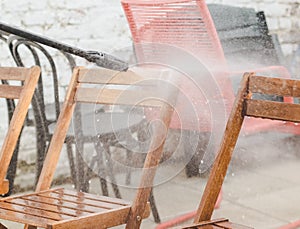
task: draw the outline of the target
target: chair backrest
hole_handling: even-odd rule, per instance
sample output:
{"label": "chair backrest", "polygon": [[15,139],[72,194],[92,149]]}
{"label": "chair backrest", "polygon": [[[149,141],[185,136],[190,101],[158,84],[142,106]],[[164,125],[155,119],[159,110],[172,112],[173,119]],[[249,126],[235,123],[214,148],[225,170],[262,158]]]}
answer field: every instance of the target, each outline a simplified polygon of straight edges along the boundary
{"label": "chair backrest", "polygon": [[169,55],[164,53],[159,46],[150,48],[148,43],[157,44],[164,44],[178,47],[191,53],[204,63],[209,69],[213,69],[217,66],[222,69],[226,67],[226,63],[220,41],[211,16],[204,0],[159,0],[155,1],[121,0],[129,25],[135,46],[135,50],[139,61],[152,60],[154,54],[159,57],[160,54],[165,55]]}
{"label": "chair backrest", "polygon": [[[10,121],[7,133],[4,139],[3,144],[1,149],[0,160],[1,167],[0,174],[0,193],[5,195],[8,191],[8,183],[5,179],[6,174],[15,148],[27,113],[28,109],[36,87],[39,78],[40,72],[40,68],[36,66],[29,68],[3,67],[0,67],[0,79],[2,83],[0,86],[0,97],[8,99],[19,99],[17,104],[12,117]],[[11,81],[16,81],[23,82],[18,85],[12,84],[13,85],[7,84]]]}
{"label": "chair backrest", "polygon": [[[134,44],[134,49],[136,56],[138,62],[154,62],[163,64],[172,65],[186,74],[193,80],[181,82],[180,87],[186,94],[191,104],[195,107],[197,118],[204,121],[200,126],[190,122],[193,118],[190,111],[186,109],[183,101],[179,98],[177,111],[183,117],[192,117],[182,119],[180,124],[176,117],[172,117],[171,128],[179,128],[204,132],[211,131],[211,123],[208,117],[202,117],[203,113],[203,109],[198,103],[206,104],[200,91],[194,87],[191,87],[190,81],[197,82],[197,88],[209,88],[210,92],[205,95],[215,100],[219,99],[220,103],[224,103],[228,111],[234,98],[231,82],[228,75],[227,66],[219,38],[212,19],[204,0],[159,0],[155,1],[121,0],[122,4],[131,32]],[[192,102],[196,100],[198,104]]]}
{"label": "chair backrest", "polygon": [[[158,125],[154,127],[152,138],[145,162],[140,185],[132,207],[131,216],[132,222],[136,222],[135,216],[143,212],[145,208],[151,189],[155,173],[156,167],[159,163],[162,152],[162,148],[164,143],[177,96],[175,91],[177,91],[176,86],[168,81],[153,79],[145,78],[130,71],[124,72],[118,72],[110,70],[100,69],[75,68],[61,112],[48,150],[36,190],[41,191],[50,188],[59,157],[74,110],[75,104],[80,103],[105,104],[150,107],[161,107]],[[164,90],[156,90],[162,88],[158,87],[161,86]],[[169,88],[168,93],[165,93],[167,88]],[[134,226],[128,228],[137,228]],[[158,86],[159,80],[161,82]]]}
{"label": "chair backrest", "polygon": [[300,122],[300,104],[296,104],[287,102],[282,102],[267,100],[265,96],[264,99],[256,95],[269,95],[292,97],[300,97],[300,81],[298,80],[285,79],[261,76],[257,76],[253,73],[245,73],[237,96],[236,97],[234,105],[227,123],[227,125],[220,148],[211,171],[197,214],[195,218],[195,223],[196,223],[210,219],[222,185],[226,174],[227,169],[231,159],[232,153],[236,144],[245,116],[275,120],[281,120],[291,122]]}
{"label": "chair backrest", "polygon": [[284,64],[282,51],[279,43],[278,43],[276,34],[270,35],[264,12],[262,11],[256,12],[254,8],[251,8],[232,6],[221,4],[207,4],[212,17],[221,42],[225,57],[231,70],[255,68],[263,66],[282,65]]}

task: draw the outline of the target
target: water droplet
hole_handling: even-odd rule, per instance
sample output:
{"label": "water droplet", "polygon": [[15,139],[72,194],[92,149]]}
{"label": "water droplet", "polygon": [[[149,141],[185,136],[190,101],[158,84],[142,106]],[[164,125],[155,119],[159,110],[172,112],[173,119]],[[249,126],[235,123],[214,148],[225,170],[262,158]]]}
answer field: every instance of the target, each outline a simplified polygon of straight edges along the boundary
{"label": "water droplet", "polygon": [[230,175],[235,176],[235,174],[233,173]]}

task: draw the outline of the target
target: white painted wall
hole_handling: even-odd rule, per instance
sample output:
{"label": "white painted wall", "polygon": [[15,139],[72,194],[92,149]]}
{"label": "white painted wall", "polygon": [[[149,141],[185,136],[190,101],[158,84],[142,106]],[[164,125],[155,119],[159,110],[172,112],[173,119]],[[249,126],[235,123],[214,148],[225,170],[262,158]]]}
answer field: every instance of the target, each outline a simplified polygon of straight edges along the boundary
{"label": "white painted wall", "polygon": [[[0,5],[1,9],[0,20],[46,36],[53,37],[64,42],[87,49],[96,49],[111,52],[115,50],[131,44],[130,32],[119,0],[89,0],[81,1],[77,0],[73,1],[61,0],[1,0]],[[295,48],[295,44],[300,42],[300,0],[294,0],[207,0],[207,3],[218,3],[249,7],[264,11],[267,17],[267,21],[271,32],[278,33],[285,53],[290,55]]]}
{"label": "white painted wall", "polygon": [[[65,43],[85,49],[98,50],[112,53],[116,50],[131,46],[131,37],[125,16],[121,7],[120,0],[87,0],[83,1],[77,0],[73,1],[61,0],[0,0],[0,21],[23,28],[23,29],[54,38]],[[278,33],[284,54],[289,56],[296,48],[297,44],[300,44],[300,0],[294,0],[207,0],[207,3],[218,3],[249,7],[265,11],[267,18],[267,22],[272,33]],[[8,54],[7,47],[0,42],[0,62],[1,66],[14,64]],[[60,79],[61,89],[63,92],[68,82],[69,76],[62,75]],[[88,64],[80,59],[79,63],[84,64]],[[2,110],[6,107],[1,104],[0,110]]]}

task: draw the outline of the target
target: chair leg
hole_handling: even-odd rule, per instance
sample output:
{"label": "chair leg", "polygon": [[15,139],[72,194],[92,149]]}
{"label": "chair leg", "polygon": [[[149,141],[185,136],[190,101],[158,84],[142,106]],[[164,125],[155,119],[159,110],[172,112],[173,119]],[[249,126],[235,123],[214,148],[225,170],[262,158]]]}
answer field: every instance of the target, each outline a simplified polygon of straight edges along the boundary
{"label": "chair leg", "polygon": [[[10,180],[9,181],[9,192],[2,196],[10,196],[13,190],[14,180],[15,179],[17,162],[19,147],[19,139],[16,146],[16,147],[12,156],[11,160],[7,173],[6,179]],[[14,100],[10,99],[6,99],[7,108],[9,121],[11,120],[16,106]],[[22,135],[22,129],[21,131],[20,136]]]}
{"label": "chair leg", "polygon": [[[187,177],[201,176],[202,177],[208,176],[209,171],[204,172],[200,173],[199,168],[201,161],[202,160],[206,150],[208,143],[210,133],[196,133],[189,131],[184,131],[183,133],[184,151],[185,155],[186,155],[191,158],[190,160],[187,164],[185,168],[185,172]],[[196,141],[191,144],[191,140]]]}
{"label": "chair leg", "polygon": [[0,224],[0,229],[6,229],[8,228],[1,223]]}
{"label": "chair leg", "polygon": [[85,169],[83,155],[83,143],[81,140],[77,140],[76,143],[76,164],[77,172],[76,187],[77,191],[86,191],[86,187],[84,187],[85,181]]}
{"label": "chair leg", "polygon": [[113,171],[113,165],[111,159],[110,151],[109,147],[109,143],[105,142],[103,145],[105,152],[104,152],[106,156],[107,164],[106,168],[107,170],[108,175],[111,181],[111,183],[114,193],[117,198],[121,198],[121,195],[118,186],[117,186],[115,177]]}
{"label": "chair leg", "polygon": [[[126,149],[126,162],[127,166],[129,165],[132,160],[132,152],[130,150]],[[125,184],[128,185],[131,183],[131,172],[129,168],[128,171],[126,173],[126,177]]]}
{"label": "chair leg", "polygon": [[14,182],[16,174],[17,168],[18,155],[19,151],[20,142],[20,138],[19,137],[17,144],[10,162],[9,169],[8,167],[6,178],[9,182],[9,192],[2,196],[9,196],[13,193],[14,189]]}
{"label": "chair leg", "polygon": [[153,191],[153,189],[152,189],[150,194],[149,199],[151,209],[154,219],[155,223],[161,223],[161,221],[158,211],[155,201]]}
{"label": "chair leg", "polygon": [[46,118],[44,110],[43,102],[40,102],[41,96],[38,92],[39,91],[36,91],[33,96],[32,103],[33,112],[34,116],[34,122],[36,133],[36,147],[37,151],[36,160],[36,169],[35,184],[37,184],[43,165],[44,160],[47,150],[47,142],[51,139],[49,138],[48,125],[47,118]]}
{"label": "chair leg", "polygon": [[107,196],[109,195],[108,190],[108,188],[106,180],[106,175],[104,167],[102,155],[99,152],[98,157],[98,161],[97,159],[98,165],[98,174],[100,175],[99,177],[102,191],[103,195]]}
{"label": "chair leg", "polygon": [[77,187],[76,188],[77,181],[76,183],[77,177],[77,173],[74,160],[72,145],[71,141],[69,139],[66,141],[67,153],[69,162],[71,178],[73,183],[75,186],[76,189]]}
{"label": "chair leg", "polygon": [[[99,142],[94,142],[94,146],[97,154],[95,159],[97,162],[98,170],[98,174],[100,182],[102,193],[104,196],[108,196],[109,195],[108,190],[107,183],[105,177],[106,179],[106,174],[105,170],[102,155],[103,157],[103,151],[104,151]],[[91,167],[93,169],[94,167],[95,166]],[[94,161],[93,159],[92,162]]]}

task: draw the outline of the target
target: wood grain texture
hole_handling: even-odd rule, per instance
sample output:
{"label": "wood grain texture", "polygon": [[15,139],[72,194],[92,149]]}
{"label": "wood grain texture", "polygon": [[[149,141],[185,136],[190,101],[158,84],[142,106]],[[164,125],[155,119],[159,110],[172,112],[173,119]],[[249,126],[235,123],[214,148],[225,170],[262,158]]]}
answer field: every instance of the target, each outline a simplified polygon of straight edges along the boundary
{"label": "wood grain texture", "polygon": [[76,101],[79,102],[89,103],[104,104],[128,105],[137,106],[160,107],[162,106],[162,101],[154,98],[161,98],[160,94],[152,91],[123,90],[109,89],[85,88],[78,88],[76,95]]}
{"label": "wood grain texture", "polygon": [[270,101],[262,100],[246,100],[245,103],[246,107],[245,111],[245,115],[253,117],[261,118],[265,118],[274,120],[278,120],[294,122],[300,122],[300,104],[285,103],[279,102]]}
{"label": "wood grain texture", "polygon": [[9,181],[5,179],[2,181],[1,180],[0,187],[0,193],[2,193],[3,194],[8,192],[9,190]]}
{"label": "wood grain texture", "polygon": [[146,79],[146,78],[143,77],[129,70],[125,72],[121,72],[107,69],[90,69],[86,68],[80,70],[78,80],[79,83],[83,83],[104,84],[113,84],[126,85],[130,85],[140,83]]}
{"label": "wood grain texture", "polygon": [[[0,77],[4,78],[12,78],[7,73],[11,73],[14,78],[17,78],[15,74],[17,73],[21,75],[19,78],[25,81],[24,82],[24,85],[19,93],[19,100],[15,109],[6,135],[1,149],[0,158],[1,169],[0,172],[0,181],[5,180],[6,173],[10,162],[18,139],[29,107],[32,98],[40,75],[40,67],[35,66],[28,69],[22,68],[12,68],[11,72],[8,68],[0,70],[0,75],[6,73]],[[24,75],[26,78],[24,79]],[[8,94],[11,92],[7,92]]]}
{"label": "wood grain texture", "polygon": [[244,98],[247,94],[247,87],[249,78],[252,74],[245,74],[241,83],[240,88],[238,93],[231,113],[228,120],[219,151],[215,160],[207,183],[199,206],[196,215],[194,219],[194,223],[210,220],[226,174],[228,166],[230,162],[233,150],[237,141],[238,136],[244,119],[243,112],[244,103]]}
{"label": "wood grain texture", "polygon": [[27,78],[30,73],[30,68],[18,67],[1,67],[0,70],[0,80],[10,80],[23,81]]}
{"label": "wood grain texture", "polygon": [[249,82],[249,91],[255,93],[283,96],[300,97],[300,81],[298,80],[287,79],[268,77],[260,76],[256,76],[254,77],[250,77]]}
{"label": "wood grain texture", "polygon": [[40,191],[49,189],[51,185],[56,168],[60,155],[65,139],[73,113],[75,107],[75,103],[74,99],[78,83],[78,76],[79,68],[76,68],[73,73],[73,75],[70,83],[68,89],[65,100],[54,131],[44,162],[44,166],[43,167],[37,184],[36,191]]}
{"label": "wood grain texture", "polygon": [[16,86],[8,85],[2,84],[4,85],[0,85],[0,97],[2,98],[15,99],[19,99],[23,88],[22,86]]}

